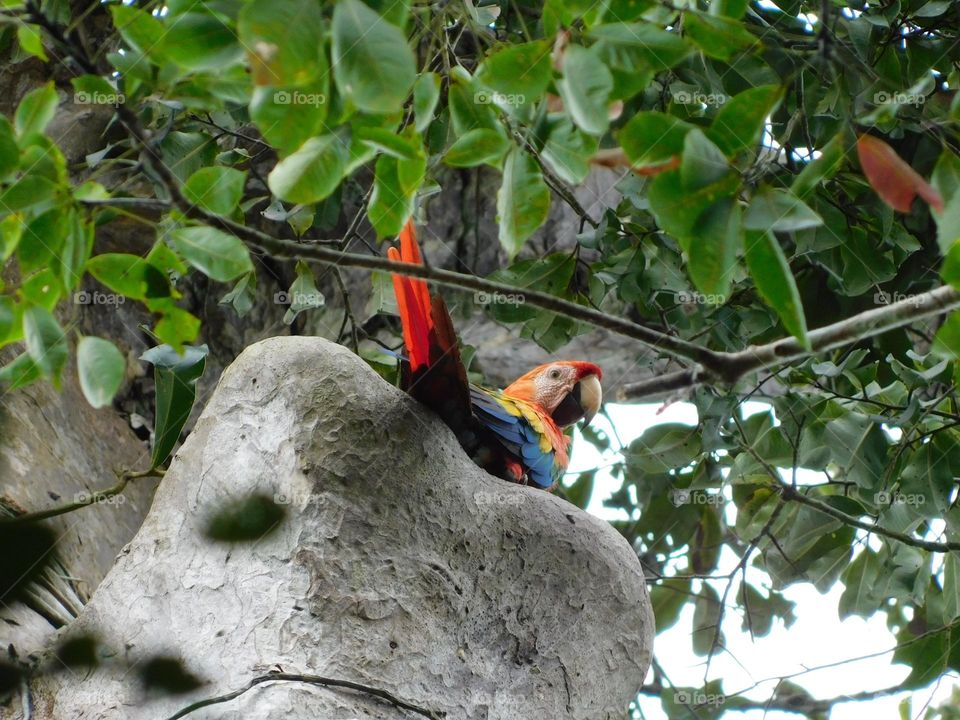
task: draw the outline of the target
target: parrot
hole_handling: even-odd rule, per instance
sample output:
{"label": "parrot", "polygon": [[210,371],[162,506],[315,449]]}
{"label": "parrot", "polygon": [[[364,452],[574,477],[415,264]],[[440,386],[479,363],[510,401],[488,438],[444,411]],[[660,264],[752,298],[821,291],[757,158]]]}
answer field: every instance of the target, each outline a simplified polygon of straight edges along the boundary
{"label": "parrot", "polygon": [[[581,420],[588,424],[599,410],[602,399],[600,366],[586,361],[554,361],[537,366],[500,391],[470,383],[460,355],[457,337],[444,300],[438,294],[431,295],[424,280],[392,273],[406,356],[401,358],[401,388],[432,410],[452,429],[461,445],[476,463],[491,474],[506,480],[550,491],[556,488],[569,463],[570,437],[563,431]],[[389,247],[386,254],[390,260],[422,265],[422,259],[412,219],[401,229],[398,247]]]}

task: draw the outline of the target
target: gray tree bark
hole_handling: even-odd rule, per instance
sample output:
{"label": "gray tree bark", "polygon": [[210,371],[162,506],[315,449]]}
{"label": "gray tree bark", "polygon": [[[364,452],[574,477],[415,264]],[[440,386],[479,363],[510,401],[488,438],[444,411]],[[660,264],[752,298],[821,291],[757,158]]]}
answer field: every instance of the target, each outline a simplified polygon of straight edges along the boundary
{"label": "gray tree bark", "polygon": [[[651,659],[654,625],[643,573],[632,547],[607,524],[548,493],[499,481],[474,466],[438,418],[380,378],[349,350],[318,338],[274,338],[248,347],[225,374],[163,480],[143,525],[64,637],[92,634],[99,638],[99,667],[89,672],[58,672],[35,678],[30,689],[34,719],[165,718],[197,701],[244,687],[252,678],[280,668],[287,673],[309,673],[361,683],[450,718],[620,718],[642,683]],[[189,715],[200,718],[409,718],[417,715],[364,693],[278,679]],[[210,517],[230,502],[258,493],[273,498],[289,511],[275,530],[249,543],[217,543],[203,537]],[[156,695],[140,685],[141,670],[157,654],[178,658],[203,685],[180,695]]]}

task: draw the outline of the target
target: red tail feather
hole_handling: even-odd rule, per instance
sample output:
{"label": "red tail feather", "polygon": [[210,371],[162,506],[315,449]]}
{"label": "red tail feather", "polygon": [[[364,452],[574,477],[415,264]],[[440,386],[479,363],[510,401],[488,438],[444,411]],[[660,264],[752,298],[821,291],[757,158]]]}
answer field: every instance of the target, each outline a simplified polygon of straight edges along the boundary
{"label": "red tail feather", "polygon": [[[422,280],[405,276],[393,275],[393,283],[403,330],[404,340],[410,360],[411,370],[415,371],[422,366],[430,366],[430,336],[434,326],[432,314],[432,304],[427,284]],[[389,248],[387,252],[389,259],[415,264],[423,264],[412,221],[408,221],[401,232],[400,239],[401,244],[399,252],[396,248]]]}

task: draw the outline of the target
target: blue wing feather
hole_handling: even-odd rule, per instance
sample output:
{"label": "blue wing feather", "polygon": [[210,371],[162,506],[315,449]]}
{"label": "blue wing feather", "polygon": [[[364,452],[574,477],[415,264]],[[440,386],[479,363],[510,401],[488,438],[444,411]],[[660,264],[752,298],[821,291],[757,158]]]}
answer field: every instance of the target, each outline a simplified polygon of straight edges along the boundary
{"label": "blue wing feather", "polygon": [[474,413],[480,423],[492,431],[511,454],[515,455],[524,467],[531,482],[539,488],[550,488],[556,480],[554,450],[545,452],[540,448],[541,436],[524,417],[511,414],[492,396],[480,388],[471,387],[471,397]]}

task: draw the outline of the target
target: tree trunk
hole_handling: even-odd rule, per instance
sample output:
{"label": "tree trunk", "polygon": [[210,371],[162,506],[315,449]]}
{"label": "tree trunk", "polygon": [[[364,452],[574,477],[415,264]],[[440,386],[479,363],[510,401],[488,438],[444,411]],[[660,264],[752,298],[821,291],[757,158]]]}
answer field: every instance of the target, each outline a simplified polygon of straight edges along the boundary
{"label": "tree trunk", "polygon": [[[222,376],[213,396],[161,483],[146,521],[64,637],[96,636],[99,662],[97,669],[64,672],[52,659],[41,667],[55,671],[35,678],[30,688],[34,719],[164,719],[200,700],[243,688],[251,679],[279,670],[354,682],[450,718],[620,718],[642,683],[651,659],[654,625],[644,577],[633,548],[607,524],[548,493],[499,481],[474,466],[439,419],[383,380],[347,349],[316,338],[275,338],[250,346]],[[365,692],[276,677],[228,701],[204,708],[195,718],[410,718],[418,715]],[[287,515],[266,533],[243,543],[206,539],[212,518],[231,504],[256,495],[275,500]],[[174,695],[156,689],[173,675],[154,660],[159,655],[174,659],[201,685]]]}

